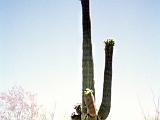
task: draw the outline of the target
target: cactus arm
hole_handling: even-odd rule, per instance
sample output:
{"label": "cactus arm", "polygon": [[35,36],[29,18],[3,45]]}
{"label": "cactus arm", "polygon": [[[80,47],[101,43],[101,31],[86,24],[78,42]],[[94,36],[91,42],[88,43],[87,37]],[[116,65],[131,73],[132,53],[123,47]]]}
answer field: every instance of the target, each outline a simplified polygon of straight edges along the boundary
{"label": "cactus arm", "polygon": [[[82,72],[83,76],[82,85],[82,92],[87,88],[92,89],[93,91],[94,96],[95,94],[94,83],[93,78],[94,80],[94,74],[93,63],[92,52],[91,35],[91,26],[90,19],[89,4],[89,0],[81,0],[82,10],[82,16],[83,32],[83,43],[82,48],[83,48],[82,65]],[[84,103],[84,96],[82,96],[82,114],[88,112],[85,110],[87,110]]]}
{"label": "cactus arm", "polygon": [[106,41],[105,44],[105,65],[104,76],[103,91],[103,96],[100,108],[98,112],[98,115],[101,120],[105,120],[109,114],[111,105],[111,94],[112,78],[112,59],[113,51],[114,41],[110,39]]}

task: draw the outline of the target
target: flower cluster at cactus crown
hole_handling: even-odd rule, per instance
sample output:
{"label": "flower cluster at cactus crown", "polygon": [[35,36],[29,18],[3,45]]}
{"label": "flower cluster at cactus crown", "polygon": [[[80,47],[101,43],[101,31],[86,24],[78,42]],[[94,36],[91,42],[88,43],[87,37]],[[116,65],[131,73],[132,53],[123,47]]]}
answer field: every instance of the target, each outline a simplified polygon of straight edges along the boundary
{"label": "flower cluster at cactus crown", "polygon": [[108,39],[104,41],[105,45],[112,46],[114,46],[115,43],[113,39]]}

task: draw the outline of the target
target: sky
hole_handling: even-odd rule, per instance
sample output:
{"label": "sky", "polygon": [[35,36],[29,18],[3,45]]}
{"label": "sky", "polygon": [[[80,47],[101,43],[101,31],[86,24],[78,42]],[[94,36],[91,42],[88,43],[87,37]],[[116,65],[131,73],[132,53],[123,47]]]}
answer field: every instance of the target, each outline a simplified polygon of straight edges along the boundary
{"label": "sky", "polygon": [[[0,91],[6,91],[16,85],[21,86],[28,90],[35,91],[38,95],[39,101],[55,112],[55,120],[67,120],[72,113],[74,105],[81,102],[82,62],[82,36],[81,5],[79,0],[0,0]],[[160,1],[156,0],[122,0],[91,0],[91,14],[92,38],[95,79],[96,99],[97,111],[101,102],[103,86],[104,58],[104,45],[103,41],[109,38],[114,38],[115,42],[113,60],[112,105],[108,120],[140,120],[144,119],[144,114],[147,116],[153,117],[155,111],[154,100],[156,104],[159,96],[160,98],[160,78],[159,74],[160,68],[160,56],[158,53],[160,50],[160,33],[159,35],[160,27]]]}

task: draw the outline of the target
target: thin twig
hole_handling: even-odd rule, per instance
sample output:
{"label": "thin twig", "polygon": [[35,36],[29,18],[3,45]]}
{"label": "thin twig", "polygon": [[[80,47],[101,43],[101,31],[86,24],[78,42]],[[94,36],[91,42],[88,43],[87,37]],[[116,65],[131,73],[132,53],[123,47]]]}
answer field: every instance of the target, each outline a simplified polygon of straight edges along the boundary
{"label": "thin twig", "polygon": [[143,113],[144,120],[147,120],[146,114],[144,112],[143,108],[141,104],[141,102],[138,96],[138,101],[141,111],[142,115]]}

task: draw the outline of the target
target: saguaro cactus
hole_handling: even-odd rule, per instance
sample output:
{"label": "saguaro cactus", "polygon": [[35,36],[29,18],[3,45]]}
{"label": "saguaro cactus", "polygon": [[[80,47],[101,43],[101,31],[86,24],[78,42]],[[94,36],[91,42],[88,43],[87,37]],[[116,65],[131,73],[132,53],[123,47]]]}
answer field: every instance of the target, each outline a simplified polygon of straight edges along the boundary
{"label": "saguaro cactus", "polygon": [[[92,90],[94,95],[95,95],[94,82],[94,77],[93,62],[92,51],[91,34],[91,25],[90,21],[89,4],[89,0],[81,0],[82,8],[82,16],[83,32],[83,48],[82,69],[83,80],[82,83],[82,89],[83,91],[87,89],[85,88],[88,88]],[[87,110],[86,106],[85,108],[84,100],[84,96],[82,96],[82,113],[86,114]]]}
{"label": "saguaro cactus", "polygon": [[[81,0],[82,10],[82,15],[83,35],[83,42],[82,47],[83,45],[82,72],[83,79],[82,82],[82,107],[81,112],[72,115],[72,120],[105,120],[108,116],[110,111],[111,103],[111,96],[112,76],[112,60],[114,41],[111,39],[107,39],[109,40],[105,41],[105,66],[104,75],[103,92],[103,96],[100,108],[99,109],[98,113],[96,113],[95,101],[95,97],[94,78],[94,72],[93,61],[92,52],[91,33],[91,26],[90,17],[89,4],[89,0]],[[75,108],[77,112],[77,108],[79,110],[80,107],[79,106]]]}

